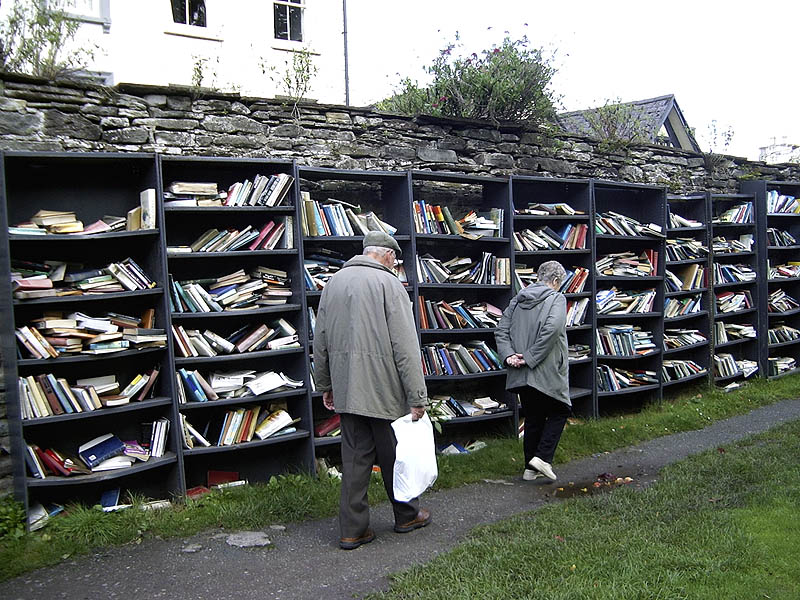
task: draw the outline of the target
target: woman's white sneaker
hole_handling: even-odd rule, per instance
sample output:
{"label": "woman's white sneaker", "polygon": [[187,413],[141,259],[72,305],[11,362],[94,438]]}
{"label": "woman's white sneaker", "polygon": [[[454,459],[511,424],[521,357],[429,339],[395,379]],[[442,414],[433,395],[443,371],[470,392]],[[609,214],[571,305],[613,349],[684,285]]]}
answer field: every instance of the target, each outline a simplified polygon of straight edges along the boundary
{"label": "woman's white sneaker", "polygon": [[533,468],[538,471],[551,480],[555,481],[557,477],[552,468],[550,464],[542,460],[538,457],[535,457],[529,461],[529,465]]}

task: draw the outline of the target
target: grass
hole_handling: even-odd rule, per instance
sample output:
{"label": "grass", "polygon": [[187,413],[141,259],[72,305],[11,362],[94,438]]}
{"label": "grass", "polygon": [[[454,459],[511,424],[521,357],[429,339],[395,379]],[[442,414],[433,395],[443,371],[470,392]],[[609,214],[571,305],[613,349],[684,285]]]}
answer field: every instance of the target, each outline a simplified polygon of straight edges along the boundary
{"label": "grass", "polygon": [[699,455],[665,469],[657,484],[640,491],[624,487],[607,494],[571,499],[476,530],[454,550],[394,577],[390,591],[370,596],[373,600],[429,599],[456,600],[461,598],[555,600],[590,598],[594,600],[640,600],[673,599],[714,600],[748,598],[794,600],[800,596],[800,473],[800,464],[792,458],[800,455],[800,422],[794,422],[736,444]]}
{"label": "grass", "polygon": [[[40,531],[23,535],[7,535],[0,540],[0,580],[5,580],[46,565],[51,565],[99,547],[136,542],[146,536],[175,537],[216,529],[234,530],[263,528],[269,524],[332,517],[338,511],[339,481],[328,477],[316,479],[308,475],[285,475],[274,478],[271,483],[234,488],[164,510],[152,511],[128,510],[107,514],[91,507],[72,505]],[[577,420],[566,428],[554,462],[558,463],[634,444],[668,434],[702,428],[713,421],[743,413],[778,400],[797,397],[799,375],[772,381],[758,380],[729,394],[709,387],[695,388],[659,405],[647,406],[637,413],[607,417],[594,420]],[[520,442],[514,438],[487,439],[487,447],[470,455],[440,456],[437,489],[446,489],[483,480],[519,475],[523,469]],[[385,502],[385,493],[378,477],[370,487],[371,503]],[[14,511],[0,511],[0,532],[14,530],[2,522],[3,515]],[[11,504],[0,500],[0,509]]]}

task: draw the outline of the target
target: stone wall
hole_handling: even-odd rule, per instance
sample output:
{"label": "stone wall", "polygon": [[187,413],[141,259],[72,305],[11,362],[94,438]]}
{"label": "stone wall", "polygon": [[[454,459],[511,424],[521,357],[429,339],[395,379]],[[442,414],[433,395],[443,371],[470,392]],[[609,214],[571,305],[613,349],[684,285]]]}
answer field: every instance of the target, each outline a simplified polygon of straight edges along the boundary
{"label": "stone wall", "polygon": [[[372,109],[304,103],[296,120],[288,106],[280,100],[243,97],[194,88],[127,86],[105,88],[0,74],[0,150],[52,151],[153,152],[175,155],[266,157],[293,159],[307,165],[347,169],[380,170],[423,169],[503,176],[511,174],[579,178],[595,178],[666,185],[674,192],[701,190],[735,192],[740,177],[800,180],[800,165],[771,166],[730,156],[707,156],[656,146],[639,146],[617,153],[602,153],[594,140],[555,132],[532,131],[518,126],[426,117],[414,118],[377,112]],[[0,495],[10,490],[10,448],[4,399],[0,396]]]}

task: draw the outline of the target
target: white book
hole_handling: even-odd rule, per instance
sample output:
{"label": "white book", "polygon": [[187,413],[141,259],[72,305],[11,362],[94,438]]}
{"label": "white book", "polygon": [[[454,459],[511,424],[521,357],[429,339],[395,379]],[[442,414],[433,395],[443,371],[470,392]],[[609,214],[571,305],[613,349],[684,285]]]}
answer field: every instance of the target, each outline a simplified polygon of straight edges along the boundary
{"label": "white book", "polygon": [[149,188],[140,192],[141,218],[141,229],[156,229],[156,190],[153,188]]}

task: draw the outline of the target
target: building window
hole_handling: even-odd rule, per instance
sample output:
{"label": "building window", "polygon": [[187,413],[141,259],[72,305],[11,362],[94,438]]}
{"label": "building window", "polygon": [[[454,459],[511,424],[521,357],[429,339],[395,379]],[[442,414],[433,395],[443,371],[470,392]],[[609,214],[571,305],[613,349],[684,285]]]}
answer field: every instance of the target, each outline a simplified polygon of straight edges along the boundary
{"label": "building window", "polygon": [[274,35],[275,39],[302,42],[303,38],[302,26],[304,5],[304,0],[276,0],[274,3]]}
{"label": "building window", "polygon": [[206,27],[206,12],[204,0],[171,0],[172,12],[174,22],[193,26]]}

